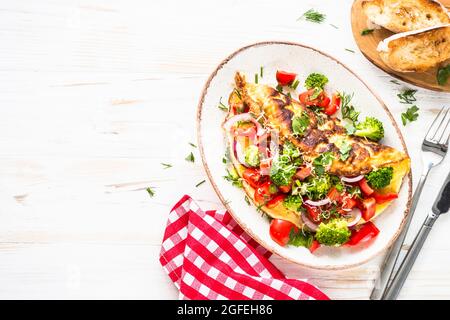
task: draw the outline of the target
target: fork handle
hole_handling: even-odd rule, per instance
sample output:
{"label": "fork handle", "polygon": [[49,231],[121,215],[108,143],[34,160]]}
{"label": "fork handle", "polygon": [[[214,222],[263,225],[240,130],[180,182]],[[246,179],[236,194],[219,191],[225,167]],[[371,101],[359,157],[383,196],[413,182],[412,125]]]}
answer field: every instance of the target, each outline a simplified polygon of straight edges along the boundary
{"label": "fork handle", "polygon": [[432,227],[438,216],[433,215],[431,216],[427,216],[421,228],[415,238],[408,252],[398,270],[391,284],[387,289],[385,295],[381,298],[384,300],[396,300],[401,290],[420,251],[432,228]]}
{"label": "fork handle", "polygon": [[432,166],[428,165],[424,167],[424,170],[419,181],[415,192],[412,201],[409,214],[406,218],[405,224],[399,236],[392,246],[385,259],[382,265],[380,274],[376,282],[373,290],[370,297],[371,300],[380,300],[385,293],[386,288],[392,275],[399,255],[412,219],[425,183]]}

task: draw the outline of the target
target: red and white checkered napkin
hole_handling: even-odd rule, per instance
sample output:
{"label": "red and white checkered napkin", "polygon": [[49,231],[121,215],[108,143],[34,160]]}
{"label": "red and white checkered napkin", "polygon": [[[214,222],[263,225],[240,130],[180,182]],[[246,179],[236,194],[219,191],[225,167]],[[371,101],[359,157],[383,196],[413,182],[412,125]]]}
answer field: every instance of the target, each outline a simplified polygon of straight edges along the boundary
{"label": "red and white checkered napkin", "polygon": [[271,254],[247,235],[225,210],[219,211],[202,211],[190,197],[185,195],[174,207],[170,212],[160,254],[160,262],[178,289],[180,299],[325,299],[329,298],[314,286],[303,280],[288,279],[267,259]]}

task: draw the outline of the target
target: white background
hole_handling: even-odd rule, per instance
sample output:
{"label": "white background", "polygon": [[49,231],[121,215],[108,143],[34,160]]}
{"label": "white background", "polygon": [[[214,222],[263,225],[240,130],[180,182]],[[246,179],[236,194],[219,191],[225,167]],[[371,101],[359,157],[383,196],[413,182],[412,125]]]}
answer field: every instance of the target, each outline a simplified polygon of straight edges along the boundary
{"label": "white background", "polygon": [[[206,178],[197,153],[187,142],[195,142],[195,113],[202,87],[209,74],[221,60],[240,47],[257,41],[280,40],[299,42],[319,48],[341,60],[367,81],[386,103],[400,124],[400,115],[406,106],[399,103],[396,94],[401,87],[391,83],[391,77],[370,64],[359,52],[352,37],[349,18],[351,1],[118,1],[105,0],[81,1],[1,1],[0,11],[0,298],[101,298],[176,299],[178,293],[158,263],[159,249],[169,209],[184,194],[189,194],[206,209],[223,208],[208,181],[196,189],[195,184]],[[450,299],[450,266],[449,216],[443,216],[435,226],[401,294],[401,298]],[[333,299],[368,299],[381,257],[359,268],[337,272],[302,269],[273,256],[272,261],[291,277],[307,277]],[[450,95],[419,89],[417,105],[421,108],[419,121],[402,128],[412,160],[415,183],[421,168],[419,146],[428,125],[442,106],[450,104]],[[417,230],[450,168],[448,156],[443,165],[433,170],[418,208],[411,234]],[[313,7],[327,15],[327,21],[321,25],[296,20],[304,12]],[[183,160],[191,150],[197,158],[194,165]],[[144,189],[152,186],[157,194],[151,199]],[[162,170],[161,162],[173,163],[173,169]]]}

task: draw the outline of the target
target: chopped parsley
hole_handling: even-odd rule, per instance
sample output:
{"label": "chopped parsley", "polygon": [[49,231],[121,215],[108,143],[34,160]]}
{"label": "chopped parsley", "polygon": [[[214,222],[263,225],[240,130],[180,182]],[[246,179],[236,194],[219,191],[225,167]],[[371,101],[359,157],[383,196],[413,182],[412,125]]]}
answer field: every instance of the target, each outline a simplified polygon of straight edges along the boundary
{"label": "chopped parsley", "polygon": [[347,124],[343,127],[346,129],[346,133],[349,135],[353,135],[356,131],[356,130],[355,126],[351,123]]}
{"label": "chopped parsley", "polygon": [[184,159],[189,162],[193,162],[193,163],[195,162],[195,158],[192,152],[190,152],[190,154]]}
{"label": "chopped parsley", "polygon": [[415,94],[417,91],[418,90],[410,89],[405,89],[407,90],[403,90],[401,93],[397,94],[398,98],[400,99],[400,103],[407,104],[411,104],[417,100],[415,96]]}
{"label": "chopped parsley", "polygon": [[355,53],[355,51],[351,49],[345,48],[346,51],[353,53]]}
{"label": "chopped parsley", "polygon": [[219,103],[218,108],[223,111],[227,112],[229,111],[229,107],[228,107],[222,103],[222,96],[219,101]]}
{"label": "chopped parsley", "polygon": [[439,68],[439,69],[437,73],[437,80],[438,84],[442,86],[446,84],[450,76],[450,63],[449,65]]}
{"label": "chopped parsley", "polygon": [[374,29],[367,29],[369,28],[362,30],[361,33],[362,36],[369,35],[369,34],[373,33]]}
{"label": "chopped parsley", "polygon": [[301,115],[297,115],[292,118],[292,129],[294,134],[300,136],[304,134],[310,123],[310,119],[307,113],[303,111]]}
{"label": "chopped parsley", "polygon": [[313,160],[313,164],[315,171],[315,173],[319,176],[324,174],[325,172],[325,168],[330,165],[335,158],[332,152],[325,152]]}
{"label": "chopped parsley", "polygon": [[341,99],[341,110],[343,119],[347,119],[352,121],[354,123],[358,121],[358,119],[360,112],[357,112],[354,107],[351,103],[351,101],[353,97],[353,92],[351,95],[344,92],[340,93],[339,94],[339,95]]}
{"label": "chopped parsley", "polygon": [[403,125],[406,126],[407,123],[410,122],[416,121],[419,115],[418,113],[419,109],[416,105],[414,105],[410,107],[405,112],[401,114],[401,117]]}
{"label": "chopped parsley", "polygon": [[228,159],[224,156],[222,159],[222,163],[226,164],[228,161]]}
{"label": "chopped parsley", "polygon": [[394,79],[390,80],[390,82],[396,84],[397,85],[401,85],[401,83],[397,80]]}
{"label": "chopped parsley", "polygon": [[149,197],[153,197],[155,194],[155,193],[150,187],[147,187],[146,189],[147,193],[151,196]]}
{"label": "chopped parsley", "polygon": [[346,161],[348,158],[352,149],[352,147],[350,143],[346,140],[342,139],[341,140],[336,142],[335,144],[339,149],[340,155],[340,159],[344,161]]}
{"label": "chopped parsley", "polygon": [[205,183],[205,180],[203,180],[201,181],[194,186],[197,187],[198,187],[204,183]]}
{"label": "chopped parsley", "polygon": [[256,73],[255,72],[254,78],[255,82],[254,80],[255,84],[258,84],[259,80],[258,78],[258,74]]}
{"label": "chopped parsley", "polygon": [[264,67],[262,65],[260,68],[260,77],[263,78]]}
{"label": "chopped parsley", "polygon": [[276,87],[276,90],[281,93],[283,93],[283,88],[279,83]]}
{"label": "chopped parsley", "polygon": [[198,147],[194,144],[190,142],[189,141],[189,145],[195,148],[196,148]]}
{"label": "chopped parsley", "polygon": [[161,164],[164,168],[165,169],[171,168],[172,166],[172,164],[165,163],[161,163]]}
{"label": "chopped parsley", "polygon": [[326,17],[326,15],[319,12],[313,9],[309,9],[309,10],[305,12],[302,16],[297,19],[298,20],[296,21],[305,19],[304,20],[315,23],[321,23],[325,21]]}
{"label": "chopped parsley", "polygon": [[244,197],[244,199],[249,206],[251,205],[251,203],[247,195]]}

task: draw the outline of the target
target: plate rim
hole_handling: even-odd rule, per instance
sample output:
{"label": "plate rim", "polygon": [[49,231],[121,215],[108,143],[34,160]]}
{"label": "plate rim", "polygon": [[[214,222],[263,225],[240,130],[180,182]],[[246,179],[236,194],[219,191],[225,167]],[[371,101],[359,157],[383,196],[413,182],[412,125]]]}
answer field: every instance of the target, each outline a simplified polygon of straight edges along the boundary
{"label": "plate rim", "polygon": [[361,261],[354,263],[339,265],[329,265],[318,266],[297,261],[286,256],[275,247],[269,246],[241,221],[238,215],[235,214],[221,193],[213,178],[204,154],[203,145],[201,134],[201,119],[204,100],[212,81],[220,70],[232,59],[239,54],[251,48],[263,46],[278,45],[296,46],[308,49],[331,59],[343,67],[361,82],[377,100],[388,116],[400,140],[404,152],[409,156],[408,150],[402,134],[392,114],[383,101],[366,82],[351,69],[339,60],[331,55],[311,46],[300,43],[287,41],[277,41],[266,41],[256,42],[239,48],[221,61],[210,75],[203,87],[197,107],[196,120],[196,125],[197,141],[202,163],[208,178],[215,192],[226,209],[247,234],[248,234],[262,246],[274,254],[290,262],[303,267],[320,270],[340,270],[352,268],[366,263],[382,253],[394,243],[403,229],[407,218],[410,212],[412,197],[412,170],[410,170],[407,176],[408,180],[408,196],[405,210],[403,214],[403,218],[395,234],[385,247],[375,252],[367,258]]}

